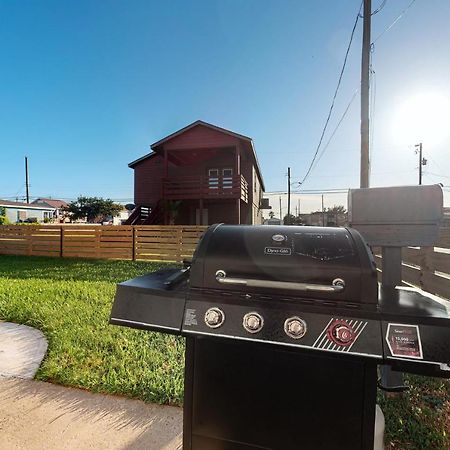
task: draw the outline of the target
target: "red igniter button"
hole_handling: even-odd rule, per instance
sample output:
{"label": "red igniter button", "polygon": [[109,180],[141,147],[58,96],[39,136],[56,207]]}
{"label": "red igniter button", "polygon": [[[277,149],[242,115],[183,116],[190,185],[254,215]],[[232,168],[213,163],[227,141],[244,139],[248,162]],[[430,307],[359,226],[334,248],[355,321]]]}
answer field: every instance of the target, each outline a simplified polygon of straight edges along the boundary
{"label": "red igniter button", "polygon": [[352,327],[346,322],[342,320],[334,320],[330,325],[327,333],[330,340],[336,344],[342,346],[348,346],[352,344],[354,340],[356,335]]}

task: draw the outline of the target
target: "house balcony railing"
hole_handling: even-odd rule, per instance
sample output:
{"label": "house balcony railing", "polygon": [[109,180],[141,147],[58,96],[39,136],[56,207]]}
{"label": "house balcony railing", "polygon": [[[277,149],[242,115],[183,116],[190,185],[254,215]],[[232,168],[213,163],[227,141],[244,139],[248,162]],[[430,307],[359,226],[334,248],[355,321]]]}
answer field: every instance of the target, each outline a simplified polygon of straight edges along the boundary
{"label": "house balcony railing", "polygon": [[163,179],[163,198],[169,200],[196,199],[240,199],[248,203],[248,184],[243,175],[235,175],[227,177],[223,176],[216,177],[200,176],[167,177]]}

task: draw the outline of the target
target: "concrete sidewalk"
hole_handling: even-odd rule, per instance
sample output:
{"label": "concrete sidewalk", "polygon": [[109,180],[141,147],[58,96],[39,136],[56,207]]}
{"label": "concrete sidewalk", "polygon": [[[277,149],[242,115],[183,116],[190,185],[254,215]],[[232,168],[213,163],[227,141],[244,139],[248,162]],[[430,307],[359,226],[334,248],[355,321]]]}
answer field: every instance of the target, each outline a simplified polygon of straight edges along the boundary
{"label": "concrete sidewalk", "polygon": [[109,395],[95,394],[85,391],[37,381],[12,378],[0,378],[0,450],[7,450],[62,450],[73,449],[82,450],[86,449],[99,450],[129,449],[138,450],[178,450],[182,448],[182,408],[156,405]]}
{"label": "concrete sidewalk", "polygon": [[0,377],[8,377],[27,378],[32,379],[35,375],[45,355],[47,348],[47,341],[42,332],[29,326],[6,322],[0,322]]}

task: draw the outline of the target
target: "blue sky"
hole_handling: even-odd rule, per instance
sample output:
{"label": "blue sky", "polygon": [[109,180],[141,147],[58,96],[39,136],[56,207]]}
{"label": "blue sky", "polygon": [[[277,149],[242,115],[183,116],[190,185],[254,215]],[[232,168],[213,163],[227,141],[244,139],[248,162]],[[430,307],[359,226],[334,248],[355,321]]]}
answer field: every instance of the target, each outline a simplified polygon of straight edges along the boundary
{"label": "blue sky", "polygon": [[[0,0],[0,147],[1,157],[0,198],[24,197],[24,155],[29,156],[31,195],[73,198],[79,195],[97,195],[127,201],[133,198],[133,174],[127,163],[147,153],[150,144],[198,118],[253,137],[268,192],[285,190],[287,165],[291,167],[293,181],[300,180],[307,171],[324,123],[360,0],[298,0],[115,1],[30,1],[14,2]],[[428,159],[423,182],[450,185],[449,137],[444,135],[436,142],[404,133],[397,133],[397,122],[402,106],[418,93],[432,93],[443,98],[450,97],[450,26],[450,3],[446,0],[417,0],[404,16],[376,42],[373,54],[376,86],[371,186],[417,184],[418,164],[413,145],[420,139],[424,141],[424,156]],[[359,183],[359,95],[326,152],[304,186],[304,190],[357,187]],[[362,24],[360,20],[329,131],[333,130],[359,83]],[[373,16],[373,37],[378,36],[409,4],[411,0],[388,0],[381,12]],[[318,197],[301,196],[307,209],[318,207]],[[327,195],[326,204],[343,203],[342,197]]]}

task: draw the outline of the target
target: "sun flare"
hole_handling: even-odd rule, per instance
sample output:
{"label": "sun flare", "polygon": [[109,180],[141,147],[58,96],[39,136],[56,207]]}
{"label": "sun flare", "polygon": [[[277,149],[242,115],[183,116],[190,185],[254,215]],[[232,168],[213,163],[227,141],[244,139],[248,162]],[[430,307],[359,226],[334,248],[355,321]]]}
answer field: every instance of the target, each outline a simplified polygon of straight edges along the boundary
{"label": "sun flare", "polygon": [[450,133],[450,100],[448,96],[436,92],[416,93],[409,97],[395,109],[392,122],[392,133],[397,144],[414,144],[422,141],[428,145],[435,145],[441,143]]}

